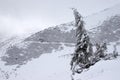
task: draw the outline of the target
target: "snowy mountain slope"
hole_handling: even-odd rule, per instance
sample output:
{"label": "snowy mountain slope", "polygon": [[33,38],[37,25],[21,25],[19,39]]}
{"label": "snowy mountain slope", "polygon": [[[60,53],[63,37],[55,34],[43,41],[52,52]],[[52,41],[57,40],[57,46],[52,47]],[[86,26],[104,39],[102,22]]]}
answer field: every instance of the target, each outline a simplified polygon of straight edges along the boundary
{"label": "snowy mountain slope", "polygon": [[0,42],[0,57],[4,55],[5,55],[6,51],[7,47],[8,49],[9,47],[21,42],[24,38],[22,37],[17,36],[13,36],[13,37],[6,39]]}
{"label": "snowy mountain slope", "polygon": [[75,30],[74,23],[70,22],[72,23],[63,24],[53,27],[51,27],[42,31],[36,33],[25,39],[25,41],[33,41],[48,42],[58,42],[71,43],[75,43]]}
{"label": "snowy mountain slope", "polygon": [[112,17],[112,16],[119,15],[120,15],[120,3],[112,7],[105,9],[102,11],[88,16],[84,18],[86,25],[86,29],[89,30],[96,27],[100,25],[105,21],[103,20],[106,20]]}
{"label": "snowy mountain slope", "polygon": [[[71,80],[71,76],[70,65],[69,65],[71,57],[68,55],[74,52],[74,48],[76,40],[74,22],[70,22],[70,23],[63,24],[53,27],[44,30],[36,33],[28,37],[21,41],[20,39],[11,39],[4,42],[0,44],[0,56],[1,54],[0,62],[1,66],[0,67],[0,80],[41,80],[39,79],[46,80],[56,80],[57,77],[57,80]],[[119,36],[120,38],[119,32],[120,26],[119,24],[120,18],[118,14],[120,13],[119,11],[120,5],[117,5],[113,7],[91,16],[88,16],[85,20],[86,24],[86,28],[88,32],[92,39],[95,38],[96,43],[97,42],[106,40],[111,45],[107,46],[109,47],[109,51],[113,52],[113,45],[117,45],[117,49],[118,51],[120,47],[119,42]],[[117,79],[116,80],[120,79],[118,75],[120,72],[119,70],[117,74],[116,71],[120,65],[119,64],[119,56],[118,59],[107,61],[101,61],[96,64],[90,68],[91,69],[77,76],[72,76],[79,80],[84,80],[84,76],[86,80],[91,80],[96,79],[94,80],[104,79],[102,80],[109,79],[110,74],[109,76],[108,71],[111,75],[112,74],[111,69],[114,73],[113,78],[117,77]],[[107,69],[108,65],[111,66],[109,70]],[[108,19],[108,17],[111,17],[112,15],[113,17]],[[101,36],[97,36],[101,34],[103,35]],[[109,22],[109,26],[107,25]],[[109,29],[108,31],[105,29]],[[103,68],[99,68],[99,66],[101,67]],[[92,75],[90,74],[93,73]],[[102,76],[105,75],[107,76]]]}
{"label": "snowy mountain slope", "polygon": [[[69,47],[65,45],[67,44],[62,43],[61,47],[64,49],[60,50],[57,50],[59,51],[53,50],[52,53],[44,54],[42,55],[38,58],[34,59],[31,61],[29,61],[26,65],[22,65],[20,68],[16,68],[19,66],[17,64],[15,65],[0,66],[1,70],[2,71],[3,71],[7,73],[9,77],[5,77],[7,76],[2,72],[2,75],[1,73],[0,75],[1,76],[0,79],[1,80],[7,80],[5,79],[12,80],[37,80],[41,79],[46,80],[54,80],[59,77],[61,76],[62,77],[56,80],[66,80],[66,79],[71,77],[69,77],[70,75],[69,76],[70,72],[69,68],[70,69],[69,67],[68,69],[69,65],[70,59],[67,59],[71,56],[64,56],[70,54],[73,52],[74,48],[75,47]],[[6,68],[10,67],[9,68],[9,69]],[[5,68],[2,68],[3,67]],[[66,77],[63,77],[64,76]]]}
{"label": "snowy mountain slope", "polygon": [[75,75],[74,78],[77,80],[119,80],[120,78],[119,73],[120,75],[120,68],[119,70],[120,64],[120,57],[116,58],[118,59],[106,61],[101,61],[95,64],[94,66],[90,67],[90,69],[89,70],[84,72],[79,75]]}
{"label": "snowy mountain slope", "polygon": [[[117,5],[116,5],[110,8],[104,10],[98,13],[85,17],[84,18],[85,23],[85,27],[88,31],[88,33],[92,39],[93,43],[95,40],[96,42],[100,42],[102,37],[100,37],[100,35],[101,33],[106,31],[105,27],[106,28],[112,29],[111,30],[112,32],[111,31],[111,35],[116,35],[113,32],[114,32],[118,30],[119,30],[120,26],[119,28],[120,19],[119,21],[120,17],[120,4],[119,4]],[[49,28],[42,31],[36,33],[27,38],[26,41],[45,41],[43,40],[50,42],[67,42],[74,43],[76,42],[75,31],[74,22],[69,22],[69,23],[58,25],[54,27]],[[109,41],[107,42],[116,41],[116,37],[113,38],[113,40],[110,40],[109,37],[106,37]],[[111,28],[107,26],[112,25]],[[120,35],[118,35],[120,33],[116,34],[119,36],[117,37],[120,37]],[[109,23],[110,23],[109,25],[105,25]],[[93,42],[93,38],[95,38],[95,39]],[[105,32],[107,33],[109,33],[110,32]],[[106,36],[109,35],[109,34],[106,35]],[[105,37],[104,35],[104,40],[105,38]],[[104,30],[103,28],[104,26]],[[103,39],[102,40],[103,42]]]}
{"label": "snowy mountain slope", "polygon": [[47,43],[35,42],[31,41],[33,42],[28,41],[30,42],[24,42],[9,48],[8,49],[6,53],[7,53],[5,57],[4,55],[2,58],[3,59],[1,60],[6,62],[6,65],[14,65],[18,64],[21,65],[29,61],[34,58],[38,58],[40,55],[44,53],[45,54],[46,53],[50,53],[54,50],[60,50],[60,45],[62,44],[58,43]]}
{"label": "snowy mountain slope", "polygon": [[97,42],[103,42],[101,41],[110,42],[114,42],[119,40],[120,38],[120,15],[115,15],[117,16],[113,16],[109,19],[104,21],[102,24],[97,27],[98,31],[97,29],[96,31],[93,38],[95,38]]}
{"label": "snowy mountain slope", "polygon": [[[11,73],[11,74],[7,80],[41,80],[41,79],[44,80],[71,80],[71,76],[70,65],[71,56],[68,56],[68,54],[70,54],[74,51],[74,47],[66,47],[63,43],[62,46],[65,49],[58,51],[54,51],[50,54],[44,54],[40,56],[40,57],[29,62],[25,65],[23,65],[19,68],[13,73]],[[120,78],[119,73],[120,75],[120,68],[119,70],[120,64],[120,57],[117,58],[117,59],[105,61],[103,60],[95,64],[94,66],[90,67],[90,69],[85,71],[82,73],[78,75],[73,76],[75,80],[102,80],[100,79],[105,80],[111,80],[116,79],[114,80],[119,80]],[[3,79],[3,77],[0,77],[0,80],[5,80],[7,79]],[[8,67],[10,67],[9,65]]]}

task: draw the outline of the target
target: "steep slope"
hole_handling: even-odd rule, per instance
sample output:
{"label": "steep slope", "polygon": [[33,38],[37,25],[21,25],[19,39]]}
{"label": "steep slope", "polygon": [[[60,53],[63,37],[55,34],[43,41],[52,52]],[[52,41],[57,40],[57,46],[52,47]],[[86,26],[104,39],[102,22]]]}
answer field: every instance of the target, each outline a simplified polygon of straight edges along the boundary
{"label": "steep slope", "polygon": [[86,29],[89,30],[96,27],[100,25],[105,21],[103,20],[106,20],[112,17],[112,16],[119,15],[120,15],[120,3],[112,7],[105,9],[102,11],[88,16],[84,18],[86,25]]}
{"label": "steep slope", "polygon": [[84,72],[79,75],[76,75],[74,76],[75,80],[115,80],[113,79],[118,80],[120,79],[119,73],[120,75],[120,68],[119,70],[120,64],[119,66],[120,62],[120,57],[116,58],[118,59],[107,61],[101,61],[97,63],[93,66],[87,71]]}
{"label": "steep slope", "polygon": [[[56,80],[69,80],[71,79],[70,75],[71,73],[69,69],[70,69],[69,63],[71,59],[70,54],[74,52],[74,48],[76,40],[74,22],[70,22],[70,23],[63,24],[53,27],[51,27],[42,31],[36,33],[28,37],[23,40],[17,39],[12,38],[1,43],[0,46],[0,65],[1,63],[0,70],[0,80],[37,80],[41,79],[46,80]],[[120,34],[120,15],[119,17],[120,12],[119,11],[120,5],[117,5],[113,7],[105,10],[101,12],[85,18],[86,28],[92,40],[92,42],[96,42],[107,41],[109,44],[108,50],[112,52],[113,52],[113,45],[117,45],[117,50],[119,50],[120,43],[119,36],[120,38],[119,32]],[[85,72],[78,76],[78,80],[84,80],[84,77],[86,77],[85,80],[94,79],[98,80],[99,79],[109,79],[108,71],[112,74],[113,73],[109,70],[111,69],[112,69],[114,73],[113,78],[117,77],[117,79],[116,80],[120,79],[118,75],[120,72],[119,70],[117,74],[115,73],[117,69],[119,69],[119,56],[118,59],[109,61],[102,61],[96,64],[94,65],[96,66],[91,67],[89,71]],[[107,63],[109,66],[113,66],[108,70],[106,68],[108,67]],[[102,68],[98,68],[99,65]],[[76,78],[77,80],[77,76],[73,76]],[[105,75],[107,76],[103,76],[103,74]],[[93,75],[90,74],[93,73]]]}
{"label": "steep slope", "polygon": [[53,51],[52,53],[48,54],[44,54],[40,56],[40,57],[29,62],[25,65],[21,66],[21,68],[18,68],[16,72],[16,77],[13,73],[10,77],[9,75],[9,80],[41,80],[39,79],[44,80],[57,80],[55,79],[60,80],[70,80],[70,69],[69,71],[70,67],[69,64],[70,60],[69,58],[71,57],[65,55],[71,54],[72,51],[73,53],[74,48],[72,47],[66,47],[63,43],[62,46],[65,49],[58,51]]}
{"label": "steep slope", "polygon": [[112,16],[110,19],[106,20],[99,26],[98,25],[99,30],[97,33],[96,31],[95,38],[98,42],[104,41],[109,42],[114,42],[119,40],[120,38],[120,15],[115,15],[117,16]]}
{"label": "steep slope", "polygon": [[25,39],[25,41],[32,41],[47,42],[60,42],[71,43],[75,43],[75,30],[74,23],[72,22],[64,24],[63,24],[53,27],[51,27],[42,31],[36,33]]}
{"label": "steep slope", "polygon": [[[115,27],[114,30],[114,31],[117,30],[120,28],[119,25],[120,27],[119,23],[120,23],[119,17],[120,19],[119,15],[120,17],[120,4],[119,4],[117,5],[116,5],[110,8],[104,10],[98,13],[96,13],[92,15],[85,17],[84,18],[85,23],[85,27],[88,31],[89,34],[91,38],[94,38],[95,37],[96,37],[94,41],[93,40],[93,39],[91,40],[94,42],[95,41],[99,42],[101,40],[101,36],[100,38],[96,36],[100,36],[97,34],[101,34],[101,33],[106,31],[107,27],[108,28],[111,29],[112,32],[113,30],[112,31],[113,27]],[[75,31],[74,22],[68,22],[70,23],[63,24],[53,27],[46,29],[42,31],[36,33],[26,39],[26,41],[41,41],[56,42],[63,42],[74,43],[76,42]],[[109,41],[109,42],[113,41],[116,41],[116,37],[114,37],[113,40],[110,41],[110,38]],[[116,34],[112,33],[111,32],[111,37],[113,34],[113,36]],[[103,27],[106,28],[106,29],[103,29]],[[105,32],[107,33],[108,33],[110,32]],[[111,24],[111,28],[110,26]],[[110,25],[107,25],[108,24]],[[108,40],[108,37],[107,38]]]}
{"label": "steep slope", "polygon": [[[62,46],[65,49],[58,51],[52,51],[52,53],[48,54],[44,54],[42,55],[38,58],[28,62],[26,65],[23,65],[15,71],[11,70],[11,71],[12,72],[7,74],[9,75],[8,78],[7,80],[41,80],[39,79],[46,80],[71,80],[71,76],[70,65],[69,63],[71,59],[71,56],[69,54],[74,51],[74,47],[66,47],[63,43]],[[114,80],[119,80],[120,78],[119,73],[120,75],[120,68],[119,70],[120,64],[120,57],[116,58],[118,59],[103,61],[105,60],[102,60],[94,65],[95,66],[90,67],[89,70],[87,70],[83,72],[80,74],[73,76],[75,80],[106,80],[111,80],[116,79]],[[0,80],[6,80],[6,77],[8,75],[3,74],[0,74]],[[10,69],[14,69],[14,66],[7,66],[3,69],[10,71]],[[9,69],[6,68],[8,67]],[[10,75],[8,74],[12,74]]]}

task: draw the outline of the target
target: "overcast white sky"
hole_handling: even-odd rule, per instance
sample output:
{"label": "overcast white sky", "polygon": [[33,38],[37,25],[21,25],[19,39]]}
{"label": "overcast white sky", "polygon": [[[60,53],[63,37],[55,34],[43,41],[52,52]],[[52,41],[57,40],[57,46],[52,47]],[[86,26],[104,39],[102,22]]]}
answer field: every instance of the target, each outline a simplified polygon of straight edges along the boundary
{"label": "overcast white sky", "polygon": [[120,0],[0,0],[0,35],[17,34],[28,33],[40,30],[46,27],[47,27],[60,24],[63,23],[72,21],[74,18],[71,10],[69,9],[73,7],[78,9],[79,12],[84,16],[90,15],[94,13],[98,12],[104,9],[116,5],[114,4],[118,4],[120,1]]}

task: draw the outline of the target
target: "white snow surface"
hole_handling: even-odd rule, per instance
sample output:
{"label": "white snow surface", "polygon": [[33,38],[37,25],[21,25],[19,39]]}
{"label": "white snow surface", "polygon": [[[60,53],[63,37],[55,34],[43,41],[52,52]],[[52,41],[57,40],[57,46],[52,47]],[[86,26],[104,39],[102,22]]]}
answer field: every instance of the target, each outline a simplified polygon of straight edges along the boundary
{"label": "white snow surface", "polygon": [[[16,36],[14,36],[5,40],[4,39],[1,43],[0,41],[0,57],[5,55],[5,53],[7,49],[8,48],[21,42],[27,37],[31,34],[27,34],[27,35],[22,36],[24,35]],[[23,46],[22,45],[22,47],[23,47]]]}
{"label": "white snow surface", "polygon": [[119,77],[120,72],[120,68],[119,70],[120,64],[120,57],[116,58],[118,59],[104,61],[104,60],[101,61],[95,64],[94,66],[90,67],[91,68],[87,71],[85,71],[79,75],[76,75],[74,76],[76,80],[120,80],[120,75]]}
{"label": "white snow surface", "polygon": [[[19,68],[17,70],[15,73],[16,74],[11,74],[8,80],[70,80],[70,68],[69,64],[70,62],[70,58],[69,54],[71,54],[73,52],[74,48],[72,47],[65,47],[63,44],[64,50],[58,51],[54,51],[51,53],[44,54],[42,55],[38,58],[28,62],[27,64],[23,65]],[[10,70],[12,70],[11,67],[9,71],[8,69],[6,71],[6,68],[3,69],[7,72],[8,72],[8,71],[14,72]],[[0,80],[7,80],[3,77],[0,77]],[[10,67],[8,66],[2,66],[5,67]],[[2,74],[1,76],[3,76]],[[13,68],[14,70],[14,67]]]}
{"label": "white snow surface", "polygon": [[[85,24],[86,31],[87,30],[91,30],[92,28],[92,31],[94,27],[95,28],[101,25],[105,20],[109,20],[112,16],[119,15],[120,15],[120,3],[114,6],[103,10],[103,11],[96,13],[93,14],[85,17],[83,17]],[[59,26],[61,30],[61,31],[66,32],[68,32],[72,30],[73,28],[73,30],[76,29],[73,24],[73,26],[69,25],[72,23],[73,23],[75,22],[71,22],[69,23],[63,24],[59,25]]]}
{"label": "white snow surface", "polygon": [[[42,54],[39,58],[33,59],[26,64],[23,65],[16,69],[17,65],[12,66],[6,65],[3,64],[5,63],[0,60],[0,80],[71,80],[70,62],[71,58],[70,54],[74,52],[74,47],[68,47],[63,44],[63,50],[54,51],[51,53]],[[98,62],[94,65],[89,68],[89,70],[86,70],[80,74],[76,74],[73,76],[75,80],[120,80],[120,57],[115,58],[117,59],[110,60],[104,61],[106,60],[102,60]],[[85,18],[86,25],[86,29],[88,30],[92,28],[96,27],[102,23],[102,21],[106,20],[108,18],[117,14],[120,14],[120,4],[117,5],[111,8],[105,10],[99,13],[92,15],[94,16],[89,16]],[[6,47],[13,44],[13,42],[16,42],[16,40],[14,41],[9,43],[10,42],[8,41],[9,45],[5,45],[5,46],[0,48],[0,57],[5,54],[1,54],[1,53],[5,53]],[[74,26],[67,26],[67,28],[62,27],[61,30],[61,31],[68,32],[75,28],[72,27]],[[108,52],[112,53],[113,51],[113,46],[109,45],[108,48]],[[119,46],[118,44],[117,49],[120,55],[120,44]],[[112,45],[115,43],[111,43]],[[19,45],[20,47],[23,45]]]}
{"label": "white snow surface", "polygon": [[120,15],[120,3],[112,7],[105,9],[102,11],[88,16],[84,18],[85,24],[86,29],[89,30],[98,26],[102,24],[103,21],[108,19],[112,17],[112,16],[119,15]]}
{"label": "white snow surface", "polygon": [[[38,58],[28,62],[27,64],[23,65],[19,68],[18,67],[17,71],[13,71],[14,68],[15,70],[15,66],[0,66],[1,70],[4,70],[5,72],[9,72],[10,75],[8,79],[5,78],[5,74],[0,74],[0,80],[71,80],[71,76],[70,65],[71,56],[68,54],[72,54],[74,50],[74,47],[67,47],[63,45],[64,49],[63,50],[55,51],[51,52],[53,53],[47,53],[42,55]],[[120,80],[120,75],[119,77],[120,71],[120,57],[117,58],[113,60],[108,60],[106,61],[102,60],[97,63],[93,66],[90,67],[89,70],[86,70],[80,74],[76,74],[73,76],[75,80]]]}

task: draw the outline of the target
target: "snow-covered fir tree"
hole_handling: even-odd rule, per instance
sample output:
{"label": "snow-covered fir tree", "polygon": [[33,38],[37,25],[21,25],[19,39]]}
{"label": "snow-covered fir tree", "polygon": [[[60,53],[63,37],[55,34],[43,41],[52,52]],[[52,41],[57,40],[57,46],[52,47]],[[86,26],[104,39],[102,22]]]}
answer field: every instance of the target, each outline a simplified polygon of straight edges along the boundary
{"label": "snow-covered fir tree", "polygon": [[83,22],[82,17],[76,9],[73,9],[74,14],[75,18],[76,33],[77,40],[75,52],[72,59],[71,64],[71,68],[74,74],[74,72],[78,72],[77,73],[81,72],[81,69],[79,68],[88,68],[90,63],[90,58],[93,52],[92,51],[92,45],[90,41],[90,39],[85,29],[84,24],[84,20]]}
{"label": "snow-covered fir tree", "polygon": [[[82,17],[76,9],[73,9],[75,20],[76,34],[76,38],[77,40],[74,53],[72,57],[71,64],[70,62],[71,66],[71,70],[72,72],[71,79],[74,80],[73,75],[76,73],[81,73],[84,69],[88,69],[90,66],[94,65],[94,64],[102,59],[103,60],[108,60],[116,58],[118,55],[118,53],[116,49],[116,46],[114,46],[114,50],[112,54],[108,54],[107,51],[107,46],[106,42],[98,43],[94,43],[94,46],[91,42],[89,35],[88,35],[84,25],[84,22]],[[93,51],[93,45],[96,49],[96,50]]]}

